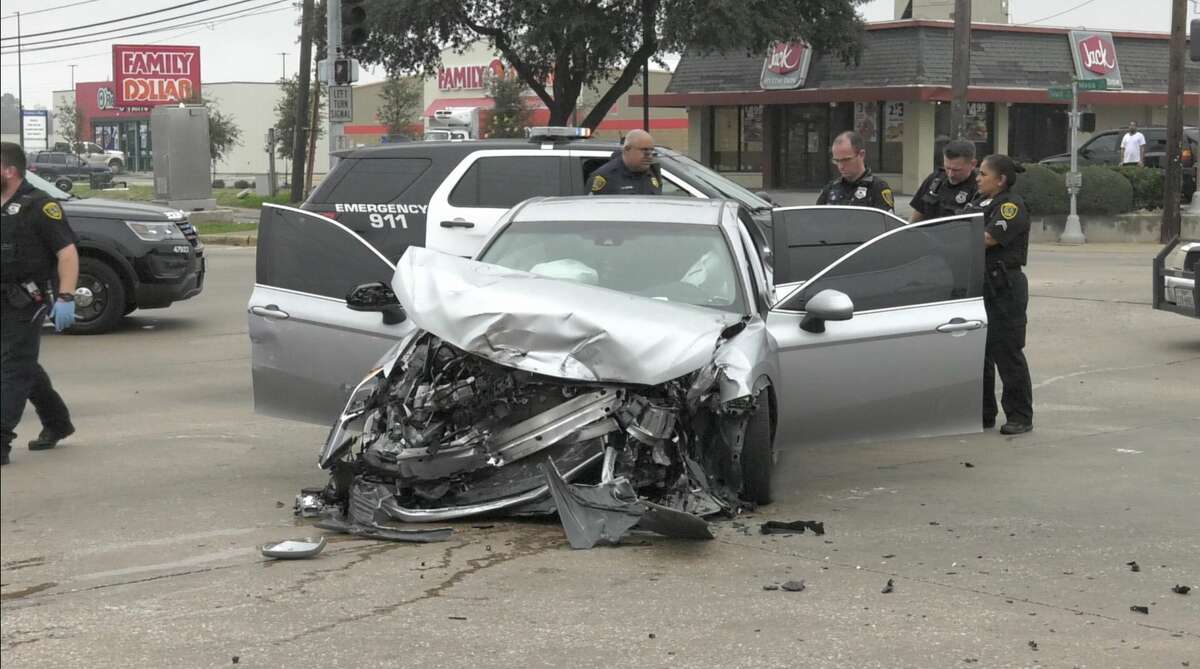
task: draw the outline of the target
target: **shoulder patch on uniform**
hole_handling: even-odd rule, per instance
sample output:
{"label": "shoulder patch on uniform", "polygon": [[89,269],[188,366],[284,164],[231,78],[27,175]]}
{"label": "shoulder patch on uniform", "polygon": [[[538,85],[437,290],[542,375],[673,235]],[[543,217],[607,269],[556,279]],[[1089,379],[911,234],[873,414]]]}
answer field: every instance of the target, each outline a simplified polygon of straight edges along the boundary
{"label": "shoulder patch on uniform", "polygon": [[1014,203],[1010,202],[1006,202],[1000,205],[1000,215],[1006,220],[1012,220],[1019,214],[1019,207]]}
{"label": "shoulder patch on uniform", "polygon": [[884,188],[881,192],[881,196],[885,203],[890,207],[894,207],[894,198],[892,189],[888,188]]}
{"label": "shoulder patch on uniform", "polygon": [[49,218],[56,220],[63,220],[63,212],[60,206],[57,202],[51,201],[45,203],[42,208],[43,213]]}
{"label": "shoulder patch on uniform", "polygon": [[661,188],[661,184],[658,178],[652,176],[650,180],[652,185],[656,188]]}
{"label": "shoulder patch on uniform", "polygon": [[599,192],[603,190],[607,184],[607,181],[605,177],[600,175],[594,175],[591,190],[593,192]]}

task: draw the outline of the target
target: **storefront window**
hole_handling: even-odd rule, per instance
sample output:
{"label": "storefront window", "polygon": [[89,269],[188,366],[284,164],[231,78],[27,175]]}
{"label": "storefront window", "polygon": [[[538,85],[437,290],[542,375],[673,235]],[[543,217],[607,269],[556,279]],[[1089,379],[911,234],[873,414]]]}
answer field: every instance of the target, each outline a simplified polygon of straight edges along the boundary
{"label": "storefront window", "polygon": [[[980,159],[994,152],[995,143],[994,130],[994,111],[992,103],[971,102],[968,106],[964,127],[965,138],[975,143],[977,156]],[[951,118],[951,104],[947,102],[937,103],[935,115],[935,149],[934,162],[936,166],[942,165],[942,150],[946,142],[950,141]]]}
{"label": "storefront window", "polygon": [[887,102],[883,104],[882,114],[883,120],[882,125],[883,131],[880,151],[881,159],[880,171],[890,173],[903,173],[903,151],[905,103],[901,102]]}
{"label": "storefront window", "polygon": [[729,172],[752,172],[761,171],[763,159],[763,107],[758,105],[738,107],[715,107],[712,111],[712,152],[711,163],[714,170]]}

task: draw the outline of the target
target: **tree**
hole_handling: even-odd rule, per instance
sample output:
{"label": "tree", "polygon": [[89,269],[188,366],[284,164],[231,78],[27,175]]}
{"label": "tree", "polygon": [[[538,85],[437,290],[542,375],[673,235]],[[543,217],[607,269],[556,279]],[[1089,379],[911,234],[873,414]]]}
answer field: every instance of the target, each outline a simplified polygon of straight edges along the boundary
{"label": "tree", "polygon": [[494,102],[489,128],[489,136],[497,138],[524,137],[524,130],[529,125],[532,112],[523,96],[526,87],[523,81],[515,77],[497,76],[489,80],[489,95]]}
{"label": "tree", "polygon": [[831,53],[847,62],[856,61],[861,47],[862,22],[855,9],[863,0],[367,0],[370,29],[366,43],[352,51],[363,62],[383,64],[389,70],[434,72],[440,64],[443,47],[462,52],[480,38],[494,48],[549,109],[551,125],[566,125],[576,107],[582,90],[590,85],[604,90],[582,123],[593,130],[631,86],[646,63],[660,53],[734,51],[764,54],[772,42],[805,39],[819,53]]}
{"label": "tree", "polygon": [[0,98],[0,127],[2,127],[4,132],[10,132],[15,133],[19,132],[20,123],[20,119],[18,99],[10,93],[5,92]]}
{"label": "tree", "polygon": [[233,117],[225,114],[217,107],[217,101],[204,97],[201,93],[196,93],[190,98],[184,101],[189,104],[197,104],[205,106],[208,111],[209,143],[210,158],[213,164],[214,172],[216,163],[223,159],[234,146],[241,145],[241,131]]}
{"label": "tree", "polygon": [[54,119],[58,128],[57,134],[70,144],[73,149],[81,142],[87,140],[85,124],[82,111],[75,105],[65,102],[54,111]]}
{"label": "tree", "polygon": [[[299,75],[295,74],[288,79],[278,81],[284,94],[275,105],[276,120],[275,124],[276,132],[276,154],[280,157],[286,159],[292,159],[293,137],[295,130],[295,108],[299,85]],[[324,110],[327,90],[323,90],[319,102],[318,115]],[[318,123],[314,131],[319,139],[324,133],[324,123]]]}
{"label": "tree", "polygon": [[423,95],[423,82],[418,78],[390,73],[381,92],[381,104],[376,116],[387,126],[388,134],[414,137],[413,125],[419,122]]}

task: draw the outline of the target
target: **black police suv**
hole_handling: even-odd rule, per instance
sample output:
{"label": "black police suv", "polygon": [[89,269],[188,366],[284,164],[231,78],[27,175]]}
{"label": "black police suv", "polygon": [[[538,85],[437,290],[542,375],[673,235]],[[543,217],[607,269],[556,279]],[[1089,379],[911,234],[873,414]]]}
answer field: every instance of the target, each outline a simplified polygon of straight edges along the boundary
{"label": "black police suv", "polygon": [[100,334],[113,329],[124,316],[138,309],[162,308],[197,295],[202,291],[206,267],[204,248],[185,212],[157,205],[95,198],[82,199],[61,190],[34,172],[27,172],[26,178],[32,185],[59,200],[71,226],[79,238],[80,274],[76,291],[76,322],[67,332],[71,334]]}
{"label": "black police suv", "polygon": [[[586,132],[576,128],[533,128],[529,139],[407,142],[339,152],[337,165],[300,207],[327,216],[356,233],[394,263],[410,245],[422,246],[461,256],[472,256],[483,244],[503,214],[516,204],[533,196],[587,195],[587,178],[597,168],[621,153],[618,142],[588,140]],[[664,197],[726,198],[739,202],[742,213],[759,224],[750,229],[763,233],[763,240],[770,238],[771,204],[763,195],[754,193],[682,154],[660,146],[656,169]]]}

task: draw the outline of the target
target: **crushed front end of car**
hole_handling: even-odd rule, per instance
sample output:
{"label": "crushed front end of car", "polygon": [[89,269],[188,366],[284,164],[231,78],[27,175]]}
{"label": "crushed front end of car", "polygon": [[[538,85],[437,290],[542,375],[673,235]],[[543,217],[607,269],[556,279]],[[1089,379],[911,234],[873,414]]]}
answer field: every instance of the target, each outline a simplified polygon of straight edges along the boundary
{"label": "crushed front end of car", "polygon": [[[402,260],[392,287],[418,328],[398,345],[384,366],[371,372],[354,391],[318,459],[332,476],[317,500],[311,493],[303,502],[307,516],[321,510],[327,526],[369,536],[424,541],[437,538],[399,523],[438,523],[482,515],[541,515],[558,513],[573,548],[616,542],[634,527],[680,537],[711,538],[705,516],[736,513],[743,505],[741,456],[747,423],[760,403],[736,377],[745,373],[746,344],[731,345],[747,328],[746,320],[730,314],[599,293],[612,293],[413,249]],[[653,335],[630,338],[589,321],[589,315],[612,307],[605,299],[625,300],[625,310],[675,311],[676,328],[664,327],[653,346],[664,361],[620,370],[612,356],[625,357]],[[590,291],[589,307],[566,313],[542,307],[559,304],[573,291]],[[436,285],[444,298],[423,309],[420,286]],[[478,308],[498,297],[497,290],[507,295],[510,308],[502,312]],[[463,277],[485,277],[485,285],[454,286]],[[514,348],[517,332],[532,348]]]}

